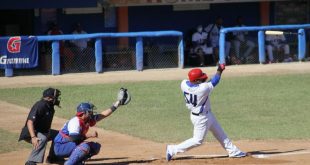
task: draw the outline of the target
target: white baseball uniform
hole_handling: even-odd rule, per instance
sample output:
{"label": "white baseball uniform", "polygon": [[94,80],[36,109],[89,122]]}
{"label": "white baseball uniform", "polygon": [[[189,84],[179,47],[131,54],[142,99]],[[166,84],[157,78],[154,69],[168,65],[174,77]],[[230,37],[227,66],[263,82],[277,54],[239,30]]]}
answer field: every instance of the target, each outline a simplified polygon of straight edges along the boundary
{"label": "white baseball uniform", "polygon": [[[88,43],[89,39],[81,39],[79,40],[72,40],[71,42],[75,44],[76,46],[82,50],[86,49],[87,47],[87,41]],[[79,32],[75,30],[72,34],[86,34],[88,33],[82,30],[81,32]]]}
{"label": "white baseball uniform", "polygon": [[[215,24],[209,24],[205,29],[206,32],[210,34],[207,35],[210,35],[211,45],[214,48],[218,48],[219,46],[219,41],[220,29],[225,28],[222,26],[219,27]],[[228,57],[229,55],[230,50],[231,46],[230,42],[225,41],[225,57]]]}
{"label": "white baseball uniform", "polygon": [[[235,55],[239,58],[245,57],[244,58],[248,57],[251,52],[254,48],[255,47],[255,43],[249,40],[247,40],[245,39],[245,35],[247,35],[247,32],[235,31],[234,30],[233,35],[235,39],[233,40],[233,44],[235,52]],[[243,54],[241,57],[240,53],[240,49],[241,43],[246,45],[247,49]],[[245,25],[241,25],[242,28]]]}
{"label": "white baseball uniform", "polygon": [[285,55],[289,55],[290,52],[289,45],[285,43],[286,41],[286,39],[284,35],[266,35],[266,36],[265,40],[267,41],[267,45],[266,47],[268,56],[270,61],[274,61],[273,51],[274,49],[278,50],[280,49],[284,49],[284,53]]}
{"label": "white baseball uniform", "polygon": [[213,82],[206,82],[199,84],[193,84],[188,80],[183,80],[181,84],[181,88],[184,95],[187,108],[189,109],[191,114],[190,118],[193,125],[194,126],[193,137],[177,145],[167,145],[167,152],[172,156],[178,154],[176,153],[184,152],[187,150],[200,145],[203,143],[209,129],[215,137],[220,143],[224,149],[228,152],[229,156],[232,157],[241,153],[241,152],[231,141],[227,136],[215,117],[211,111],[210,98],[209,99],[210,94],[214,88]]}
{"label": "white baseball uniform", "polygon": [[194,42],[198,44],[194,49],[194,50],[196,53],[198,49],[201,48],[205,54],[212,54],[213,50],[212,52],[212,48],[208,48],[205,42],[207,38],[208,34],[205,32],[200,32],[202,33],[196,32],[192,35],[192,42]]}

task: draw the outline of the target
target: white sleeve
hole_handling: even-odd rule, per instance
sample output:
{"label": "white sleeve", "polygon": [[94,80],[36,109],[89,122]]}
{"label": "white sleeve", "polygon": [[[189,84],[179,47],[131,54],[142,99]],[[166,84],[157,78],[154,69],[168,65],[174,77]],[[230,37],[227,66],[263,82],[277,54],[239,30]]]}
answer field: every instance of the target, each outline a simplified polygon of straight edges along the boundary
{"label": "white sleeve", "polygon": [[205,29],[206,33],[208,33],[213,25],[214,24],[209,24]]}
{"label": "white sleeve", "polygon": [[280,37],[282,41],[286,41],[286,39],[284,35],[280,35],[282,36]]}
{"label": "white sleeve", "polygon": [[77,118],[74,118],[70,120],[68,124],[68,130],[69,134],[80,134],[80,126],[79,122]]}
{"label": "white sleeve", "polygon": [[206,83],[202,83],[201,86],[206,90],[204,92],[208,94],[208,95],[213,91],[214,87],[211,82],[204,82]]}

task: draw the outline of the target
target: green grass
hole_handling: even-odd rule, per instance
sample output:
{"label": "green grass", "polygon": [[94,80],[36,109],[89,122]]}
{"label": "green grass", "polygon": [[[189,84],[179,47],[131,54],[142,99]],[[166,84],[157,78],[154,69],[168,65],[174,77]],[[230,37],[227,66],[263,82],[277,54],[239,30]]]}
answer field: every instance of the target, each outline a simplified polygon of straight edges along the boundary
{"label": "green grass", "polygon": [[[226,132],[233,139],[310,139],[310,120],[308,119],[310,115],[310,74],[297,74],[295,75],[235,77],[225,77],[216,88],[210,97],[211,101],[212,110]],[[82,101],[92,101],[97,107],[98,111],[110,107],[115,98],[119,87],[124,86],[131,92],[132,98],[131,103],[124,107],[119,108],[113,115],[102,122],[98,123],[100,127],[143,138],[161,142],[180,142],[192,136],[192,125],[189,118],[189,112],[186,108],[184,102],[180,89],[180,81],[162,81],[160,82],[146,82],[103,84],[98,85],[62,86],[57,86],[62,92],[62,109],[58,109],[56,115],[68,119],[74,115],[77,104]],[[0,89],[0,99],[29,108],[41,95],[43,88],[35,88]]]}
{"label": "green grass", "polygon": [[26,148],[30,148],[31,146],[31,144],[28,144],[22,141],[20,142],[18,142],[18,138],[19,136],[18,134],[9,132],[0,128],[0,154],[12,151],[16,151],[18,149]]}

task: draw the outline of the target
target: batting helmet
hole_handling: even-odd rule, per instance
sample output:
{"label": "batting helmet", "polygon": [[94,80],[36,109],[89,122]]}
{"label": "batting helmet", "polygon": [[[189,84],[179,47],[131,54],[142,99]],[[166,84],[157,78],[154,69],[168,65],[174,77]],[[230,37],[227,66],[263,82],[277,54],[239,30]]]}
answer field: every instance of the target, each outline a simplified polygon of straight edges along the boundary
{"label": "batting helmet", "polygon": [[87,103],[83,102],[84,103],[80,103],[77,107],[77,115],[79,115],[83,114],[87,112],[93,112],[93,110],[95,106],[91,103]]}
{"label": "batting helmet", "polygon": [[197,68],[193,69],[191,69],[188,74],[189,80],[192,82],[199,80],[206,80],[208,78],[207,74],[203,73],[201,69]]}

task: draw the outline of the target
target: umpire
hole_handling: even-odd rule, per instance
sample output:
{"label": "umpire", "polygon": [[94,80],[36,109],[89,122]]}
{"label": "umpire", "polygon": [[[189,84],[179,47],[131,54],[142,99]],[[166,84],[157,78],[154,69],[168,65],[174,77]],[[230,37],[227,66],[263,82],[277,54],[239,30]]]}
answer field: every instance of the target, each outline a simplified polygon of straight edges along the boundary
{"label": "umpire", "polygon": [[[55,105],[59,107],[60,103],[60,97],[61,93],[59,89],[49,88],[44,90],[42,99],[36,102],[31,109],[28,115],[25,125],[22,129],[19,139],[19,141],[23,140],[33,145],[32,151],[25,164],[26,165],[35,165],[38,163],[43,163],[44,156],[46,147],[48,141],[53,139],[57,135],[58,131],[51,129],[51,125],[55,111],[54,107]],[[51,162],[55,161],[55,156],[53,149],[53,142],[46,161]]]}

